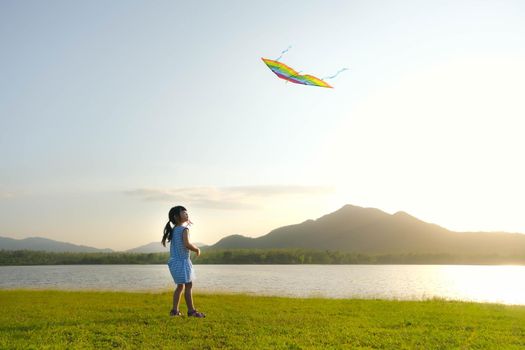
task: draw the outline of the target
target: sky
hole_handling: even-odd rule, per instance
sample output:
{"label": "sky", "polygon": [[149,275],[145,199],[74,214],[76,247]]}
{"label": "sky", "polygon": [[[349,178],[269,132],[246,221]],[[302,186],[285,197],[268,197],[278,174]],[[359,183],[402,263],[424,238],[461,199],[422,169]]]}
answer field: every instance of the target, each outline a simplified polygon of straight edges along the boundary
{"label": "sky", "polygon": [[[102,248],[125,250],[160,239],[171,206],[185,205],[193,222],[191,240],[211,244],[228,235],[262,236],[275,228],[321,217],[347,204],[377,208],[389,213],[404,212],[455,231],[503,231],[524,233],[525,164],[522,155],[525,148],[525,4],[520,1],[270,1],[258,2],[236,1],[29,1],[2,0],[0,8],[0,236],[18,238],[36,236]],[[261,57],[275,59],[289,46],[293,46],[280,60],[301,72],[326,78],[345,66],[349,70],[328,81],[335,89],[297,85],[280,80],[261,62]]]}

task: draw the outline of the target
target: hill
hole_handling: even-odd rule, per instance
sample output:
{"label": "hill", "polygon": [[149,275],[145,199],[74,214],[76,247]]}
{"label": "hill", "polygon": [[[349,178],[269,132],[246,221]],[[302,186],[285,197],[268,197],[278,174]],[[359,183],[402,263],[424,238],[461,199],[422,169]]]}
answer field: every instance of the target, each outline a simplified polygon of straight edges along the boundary
{"label": "hill", "polygon": [[114,250],[108,249],[102,249],[81,245],[77,245],[70,243],[57,241],[40,237],[33,237],[22,239],[15,239],[4,237],[0,237],[0,250],[30,250],[54,252],[111,252]]}
{"label": "hill", "polygon": [[150,253],[165,252],[169,252],[169,246],[168,244],[165,248],[160,242],[152,242],[138,247],[126,250],[126,252],[133,253]]}
{"label": "hill", "polygon": [[[134,248],[126,250],[126,252],[135,253],[152,253],[165,252],[169,252],[169,244],[166,244],[166,247],[162,246],[163,245],[159,242],[153,242]],[[203,247],[207,247],[205,244],[201,243],[195,243],[193,244],[202,249]]]}
{"label": "hill", "polygon": [[499,254],[512,255],[525,253],[525,235],[516,233],[494,232],[454,232],[434,224],[422,221],[404,212],[398,212],[392,215],[375,208],[364,208],[350,205],[346,205],[338,210],[315,220],[308,220],[302,223],[278,228],[263,236],[256,238],[250,238],[239,235],[234,235],[223,238],[209,249],[268,249],[291,248],[330,250],[368,254],[401,254],[406,253],[429,254]]}

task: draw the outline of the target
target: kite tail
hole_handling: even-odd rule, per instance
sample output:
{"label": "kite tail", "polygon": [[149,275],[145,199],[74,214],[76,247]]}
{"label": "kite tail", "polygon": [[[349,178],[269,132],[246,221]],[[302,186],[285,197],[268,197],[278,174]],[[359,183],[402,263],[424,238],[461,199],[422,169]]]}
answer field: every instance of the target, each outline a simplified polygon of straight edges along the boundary
{"label": "kite tail", "polygon": [[322,80],[332,79],[336,77],[341,73],[349,69],[347,68],[343,68],[341,69],[333,75],[322,78]]}
{"label": "kite tail", "polygon": [[288,48],[281,52],[281,55],[276,59],[275,60],[275,61],[279,61],[284,55],[286,53],[292,48],[291,44],[289,47],[288,45]]}

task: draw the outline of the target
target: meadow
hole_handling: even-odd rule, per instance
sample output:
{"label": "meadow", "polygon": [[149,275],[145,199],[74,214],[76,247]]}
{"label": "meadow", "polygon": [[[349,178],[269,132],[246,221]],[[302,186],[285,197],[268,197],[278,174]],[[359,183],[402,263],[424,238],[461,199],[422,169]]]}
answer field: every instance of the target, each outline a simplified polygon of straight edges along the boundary
{"label": "meadow", "polygon": [[205,319],[167,316],[171,305],[172,292],[152,293],[4,290],[0,294],[0,349],[102,348],[195,349],[519,349],[525,348],[525,306],[512,306],[440,300],[410,301],[267,297],[235,294],[195,294],[196,307],[208,315]]}

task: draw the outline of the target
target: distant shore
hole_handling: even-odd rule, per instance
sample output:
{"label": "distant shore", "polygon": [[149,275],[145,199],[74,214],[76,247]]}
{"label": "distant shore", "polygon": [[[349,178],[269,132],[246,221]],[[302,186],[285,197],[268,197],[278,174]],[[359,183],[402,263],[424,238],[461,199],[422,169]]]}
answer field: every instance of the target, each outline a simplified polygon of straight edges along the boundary
{"label": "distant shore", "polygon": [[[509,256],[493,254],[473,255],[445,254],[417,254],[413,253],[397,254],[363,254],[332,251],[293,249],[273,249],[269,250],[257,249],[229,249],[227,250],[205,250],[200,257],[193,256],[192,259],[195,264],[392,264],[475,265],[525,265],[525,254]],[[110,264],[165,264],[169,257],[168,253],[126,253],[122,252],[102,253],[77,253],[34,251],[26,250],[14,251],[0,250],[0,266],[55,265]]]}

